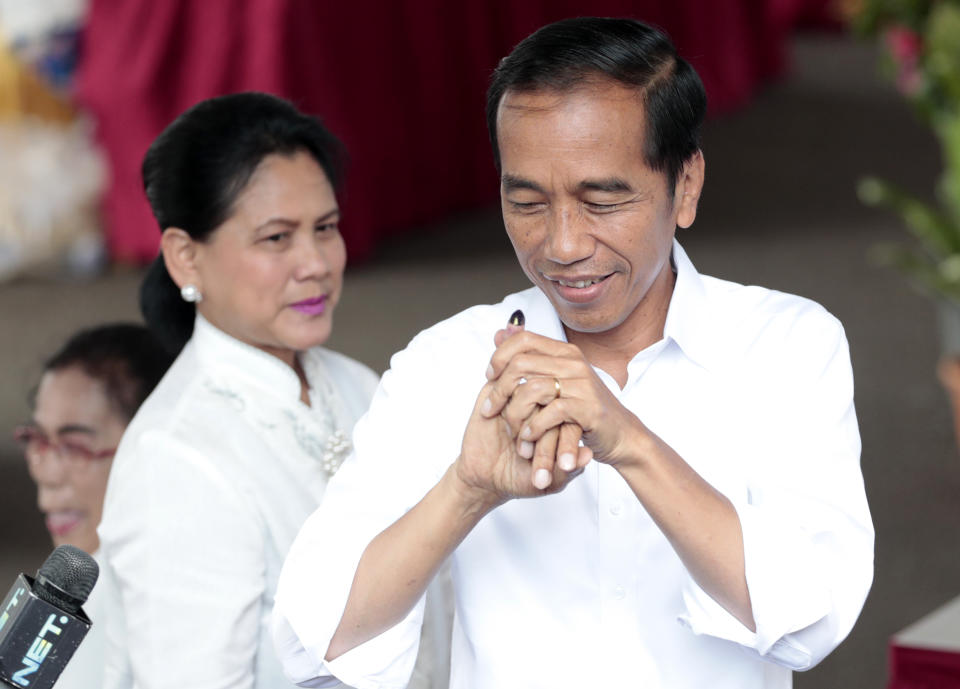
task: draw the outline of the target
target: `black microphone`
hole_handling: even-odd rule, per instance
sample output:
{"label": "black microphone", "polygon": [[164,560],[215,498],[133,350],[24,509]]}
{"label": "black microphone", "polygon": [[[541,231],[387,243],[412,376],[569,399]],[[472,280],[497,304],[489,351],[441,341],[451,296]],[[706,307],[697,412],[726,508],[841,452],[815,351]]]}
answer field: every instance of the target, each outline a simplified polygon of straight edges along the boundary
{"label": "black microphone", "polygon": [[40,568],[35,579],[23,573],[19,576],[0,607],[0,683],[15,688],[51,689],[93,623],[81,609],[98,579],[99,568],[95,560],[85,552],[73,546],[63,545],[57,547]]}

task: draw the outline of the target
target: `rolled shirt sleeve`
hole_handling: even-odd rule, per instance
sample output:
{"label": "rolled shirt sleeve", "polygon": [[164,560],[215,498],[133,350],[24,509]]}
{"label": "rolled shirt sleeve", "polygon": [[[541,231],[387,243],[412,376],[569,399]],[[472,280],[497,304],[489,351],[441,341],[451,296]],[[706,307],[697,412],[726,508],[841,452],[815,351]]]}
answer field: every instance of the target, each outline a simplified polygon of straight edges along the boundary
{"label": "rolled shirt sleeve", "polygon": [[[354,451],[329,484],[323,503],[304,525],[287,556],[278,586],[273,619],[274,643],[289,679],[304,686],[327,686],[317,683],[332,677],[358,689],[406,687],[416,659],[424,610],[423,598],[399,624],[329,662],[323,658],[343,613],[359,562],[369,542],[414,506],[438,481],[458,453],[463,432],[476,395],[485,380],[481,366],[462,366],[462,359],[484,362],[493,348],[492,335],[479,358],[460,342],[457,351],[463,355],[451,356],[443,336],[416,337],[406,349],[393,356],[368,412],[354,429]],[[443,380],[448,397],[437,397],[437,388],[422,379]],[[457,409],[456,420],[451,423],[449,409]],[[429,420],[441,418],[445,421],[434,426]],[[439,406],[446,414],[435,413]]]}
{"label": "rolled shirt sleeve", "polygon": [[727,639],[792,670],[806,670],[817,664],[847,636],[858,616],[872,582],[874,535],[859,465],[860,442],[853,400],[853,381],[847,341],[840,322],[812,303],[807,312],[784,332],[772,333],[795,343],[782,351],[799,355],[780,360],[754,361],[753,384],[744,388],[754,399],[743,399],[744,409],[756,413],[755,431],[744,479],[746,490],[731,499],[738,514],[743,536],[746,576],[756,629],[751,632],[700,588],[688,574],[682,592],[685,609],[680,619],[696,633]]}
{"label": "rolled shirt sleeve", "polygon": [[[665,538],[611,467],[595,463],[560,494],[529,501],[510,501],[485,518],[453,554],[457,601],[452,678],[462,686],[496,686],[507,675],[527,686],[584,686],[602,675],[611,686],[630,678],[653,685],[670,675],[678,686],[703,686],[718,662],[729,663],[723,687],[763,686],[757,664],[774,669],[780,682],[790,669],[808,669],[827,654],[850,632],[872,580],[873,533],[859,469],[860,447],[847,342],[838,321],[807,299],[712,281],[703,296],[687,294],[690,328],[676,328],[650,368],[637,367],[628,385],[613,393],[735,506],[742,526],[747,580],[757,631],[752,633],[696,585]],[[343,613],[358,562],[369,542],[419,501],[456,457],[493,348],[492,335],[516,308],[524,308],[528,327],[554,338],[563,337],[554,310],[540,292],[529,290],[485,311],[469,310],[421,334],[391,361],[368,413],[355,428],[355,452],[329,485],[324,503],[301,530],[281,573],[274,620],[274,641],[289,677],[303,686],[325,686],[335,678],[355,687],[405,687],[416,655],[423,601],[397,626],[328,663],[322,659]],[[561,667],[551,666],[557,636],[595,645],[589,654]],[[539,571],[555,572],[555,576],[536,579]]]}
{"label": "rolled shirt sleeve", "polygon": [[[357,492],[358,486],[369,488],[372,480],[365,477],[354,456],[346,462],[330,484],[323,505],[307,521],[291,548],[281,574],[274,610],[274,643],[289,679],[305,686],[331,686],[326,684],[302,684],[317,678],[334,677],[352,687],[405,687],[416,658],[423,610],[423,599],[399,624],[330,662],[323,658],[344,611],[357,566],[369,542],[404,513],[405,509],[388,490]],[[384,475],[384,488],[392,487],[399,492],[403,488]]]}

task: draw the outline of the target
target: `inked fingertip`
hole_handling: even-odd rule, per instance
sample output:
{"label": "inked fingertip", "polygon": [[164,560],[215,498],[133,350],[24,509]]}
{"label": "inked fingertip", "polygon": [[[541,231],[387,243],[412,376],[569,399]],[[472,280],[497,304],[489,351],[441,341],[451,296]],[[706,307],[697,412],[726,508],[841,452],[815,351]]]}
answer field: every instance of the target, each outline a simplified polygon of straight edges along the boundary
{"label": "inked fingertip", "polygon": [[509,324],[515,326],[519,327],[523,327],[525,323],[525,317],[523,311],[520,309],[518,309],[512,313],[509,319]]}

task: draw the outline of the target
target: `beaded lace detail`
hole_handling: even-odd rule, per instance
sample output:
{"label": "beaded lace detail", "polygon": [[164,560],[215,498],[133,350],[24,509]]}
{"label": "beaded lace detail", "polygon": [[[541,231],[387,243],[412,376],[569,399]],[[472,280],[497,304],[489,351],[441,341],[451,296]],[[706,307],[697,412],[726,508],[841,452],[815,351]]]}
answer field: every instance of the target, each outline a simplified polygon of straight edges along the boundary
{"label": "beaded lace detail", "polygon": [[219,398],[234,410],[250,417],[257,425],[273,433],[283,432],[293,439],[305,454],[318,462],[322,470],[329,476],[334,475],[353,448],[349,434],[344,431],[342,403],[320,362],[311,361],[302,363],[310,369],[308,377],[313,386],[311,390],[311,407],[295,411],[288,408],[276,407],[262,400],[254,404],[247,395],[222,380],[206,379],[204,386],[208,392]]}

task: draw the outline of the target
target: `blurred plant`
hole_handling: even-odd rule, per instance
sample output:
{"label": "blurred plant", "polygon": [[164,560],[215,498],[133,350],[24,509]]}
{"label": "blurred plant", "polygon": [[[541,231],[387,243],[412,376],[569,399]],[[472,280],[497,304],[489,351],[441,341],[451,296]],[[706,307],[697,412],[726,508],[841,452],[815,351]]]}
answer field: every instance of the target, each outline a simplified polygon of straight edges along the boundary
{"label": "blurred plant", "polygon": [[890,208],[899,213],[917,242],[913,246],[889,245],[878,246],[874,256],[882,262],[899,268],[929,294],[960,302],[960,0],[841,0],[840,7],[855,30],[863,36],[881,38],[885,50],[882,68],[926,124],[931,127],[941,146],[944,166],[936,191],[938,203],[932,206],[889,182],[872,177],[863,179],[858,186],[858,196],[865,204]]}

